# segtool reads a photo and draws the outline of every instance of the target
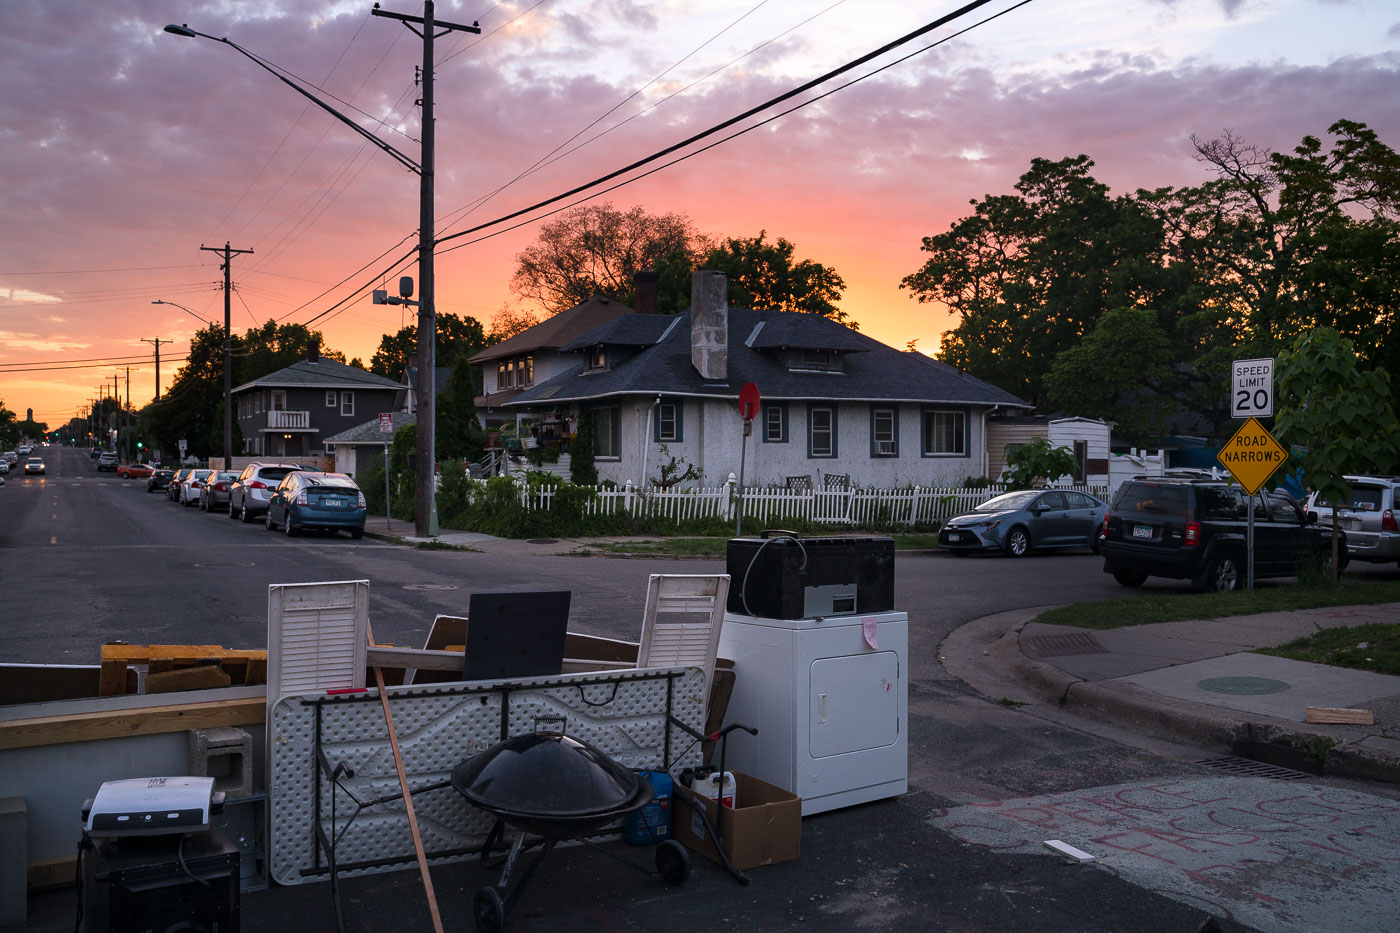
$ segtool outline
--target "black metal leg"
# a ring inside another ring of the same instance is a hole
[[[514,859],[521,847],[524,837],[521,832],[512,847],[512,852],[498,886],[504,897],[505,912],[509,913],[530,881],[534,876],[545,859],[550,853],[556,844],[556,840],[547,840],[538,856],[532,861],[512,890],[506,895],[507,877],[513,865]]]

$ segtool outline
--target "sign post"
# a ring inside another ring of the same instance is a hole
[[[1253,590],[1254,548],[1254,498],[1259,489],[1288,458],[1288,453],[1255,418],[1249,417],[1217,454],[1218,461],[1226,467],[1249,495],[1247,535],[1247,588]],[[1272,402],[1270,383],[1269,401],[1270,407]]]
[[[741,459],[739,475],[738,502],[736,513],[736,537],[741,537],[743,506],[743,492],[747,439],[752,433],[752,420],[758,413],[760,402],[759,390],[753,382],[747,382],[741,389],[738,401],[738,410],[743,420],[743,434],[741,438]]]
[[[386,494],[385,504],[386,508],[386,529],[391,529],[390,480],[389,473],[389,442],[393,432],[392,413],[380,413],[378,416],[379,432],[384,435],[384,466]]]

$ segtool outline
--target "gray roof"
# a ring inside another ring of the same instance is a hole
[[[507,404],[508,408],[636,394],[703,396],[734,399],[745,382],[755,382],[764,398],[779,400],[810,399],[896,401],[1005,406],[1030,409],[1029,405],[1013,395],[923,354],[898,350],[823,317],[806,313],[729,309],[728,371],[725,385],[706,384],[691,365],[689,311],[676,316],[676,324],[655,341],[600,372],[585,372],[584,362],[547,381],[526,390]],[[844,373],[791,371],[772,350],[751,348],[745,344],[761,323],[765,332],[771,322],[787,346],[837,350],[843,357]],[[647,328],[666,318],[654,315],[630,315],[644,320],[636,324],[612,322],[634,337],[631,327]],[[600,329],[573,342],[582,348],[606,341],[594,338],[615,331]]]
[[[287,367],[243,384],[233,389],[234,394],[255,387],[280,387],[387,389],[393,390],[399,388],[399,384],[392,380],[340,362],[321,357],[317,362],[302,360]]]
[[[560,348],[560,352],[578,351],[601,344],[605,345],[638,347],[654,345],[666,332],[668,328],[678,324],[678,317],[671,315],[633,313],[618,317],[584,334]]]
[[[632,308],[603,296],[595,295],[579,304],[560,312],[471,357],[468,362],[480,365],[495,359],[561,347],[574,339],[619,316],[632,314]]]
[[[382,444],[392,439],[393,435],[382,433],[379,428],[379,422],[377,418],[323,439],[323,444]],[[396,411],[391,413],[393,426],[396,431],[405,425],[416,423],[416,414],[406,412]]]

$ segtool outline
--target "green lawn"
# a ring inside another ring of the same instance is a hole
[[[1035,621],[1053,624],[1096,629],[1107,629],[1160,622],[1219,618],[1231,616],[1332,606],[1400,602],[1400,582],[1347,584],[1335,589],[1325,586],[1270,585],[1251,592],[1211,593],[1186,593],[1132,597],[1060,607],[1041,614]]]
[[[1274,648],[1259,649],[1258,653],[1293,659],[1400,676],[1400,624],[1377,623],[1360,626],[1328,629]]]
[[[595,552],[646,555],[664,555],[702,557],[706,556],[721,557],[726,554],[727,537],[670,537],[624,542],[590,544],[579,550],[581,554]],[[925,534],[896,534],[891,536],[894,540],[896,550],[919,550],[937,548],[937,534]]]

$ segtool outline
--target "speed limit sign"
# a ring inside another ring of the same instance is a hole
[[[1273,374],[1274,360],[1270,358],[1234,361],[1232,368],[1231,416],[1239,420],[1254,417],[1271,417],[1273,412]]]

